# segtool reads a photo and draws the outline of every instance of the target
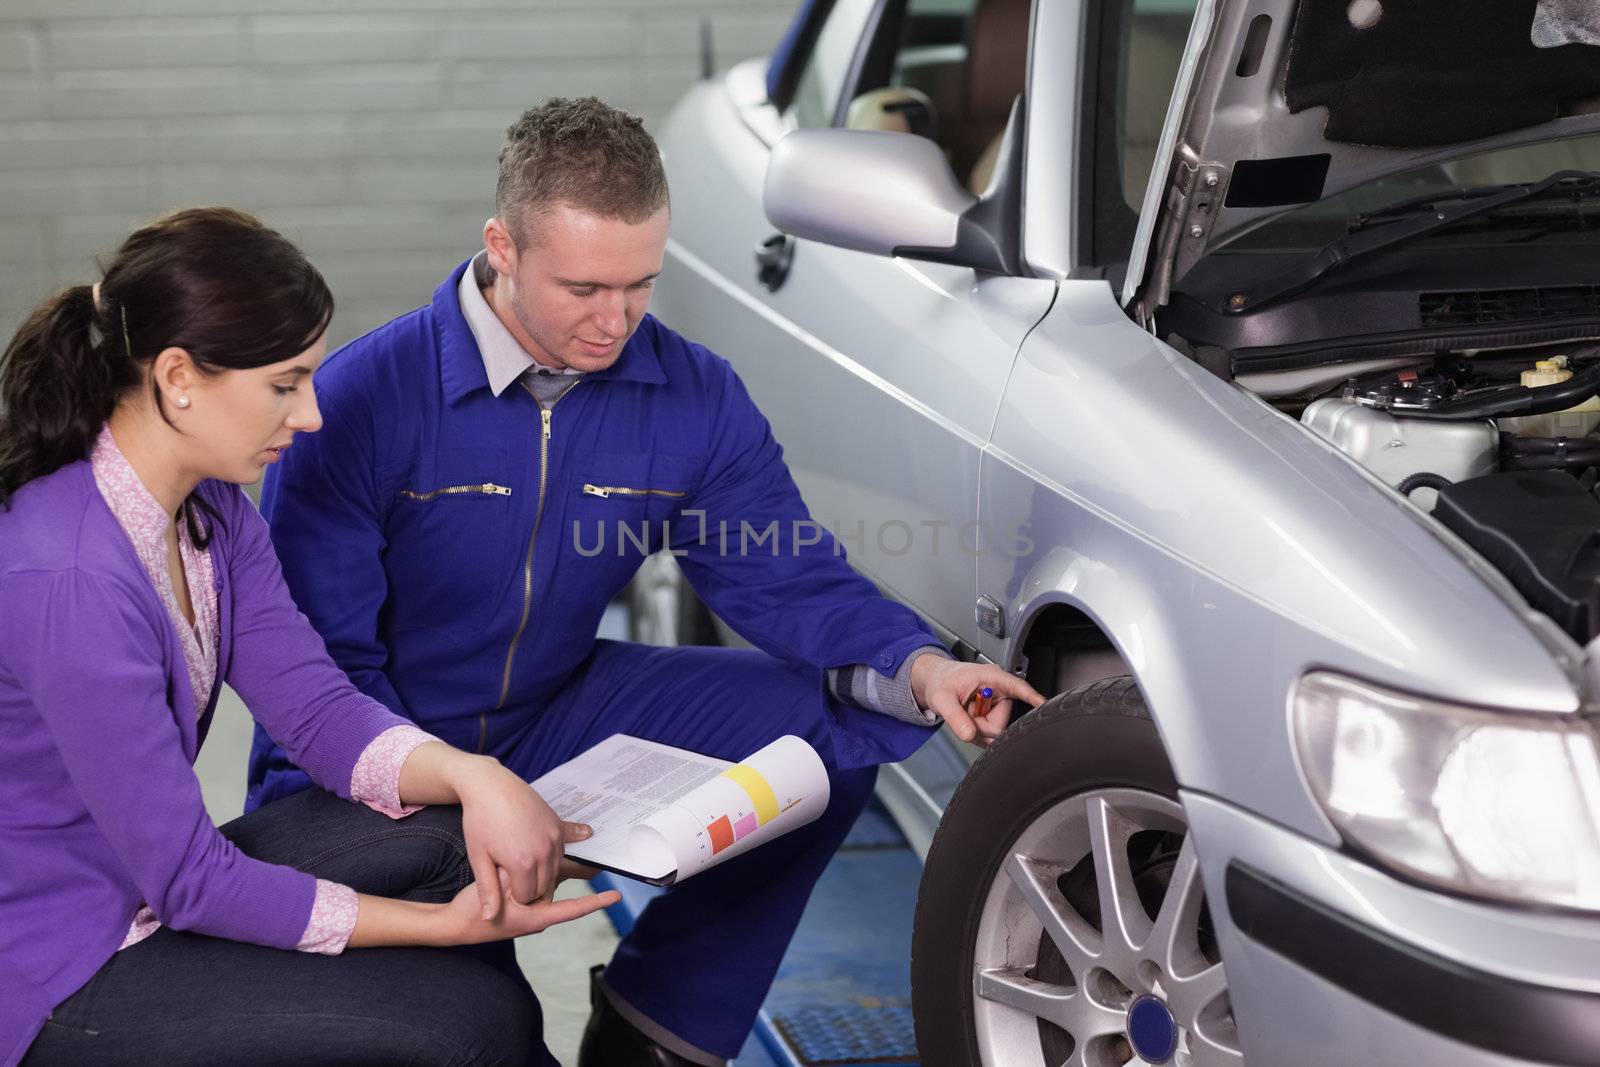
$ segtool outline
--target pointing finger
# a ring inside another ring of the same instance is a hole
[[[1023,679],[1009,674],[1006,683],[1002,688],[1008,695],[1022,699],[1033,707],[1037,707],[1045,702],[1046,698]]]
[[[619,902],[621,898],[619,891],[612,890],[602,893],[550,902],[541,902],[530,907],[538,912],[533,933],[560,923],[571,921],[588,915]]]

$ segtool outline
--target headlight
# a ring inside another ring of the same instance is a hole
[[[1322,808],[1347,841],[1407,876],[1473,895],[1600,910],[1600,764],[1592,731],[1582,721],[1489,712],[1418,698],[1321,672],[1302,677],[1292,696],[1295,739],[1303,769]]]

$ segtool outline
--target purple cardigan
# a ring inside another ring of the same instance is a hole
[[[305,930],[316,890],[312,875],[250,859],[221,837],[208,817],[192,767],[216,702],[199,717],[177,632],[125,534],[100,495],[85,460],[24,485],[0,517],[0,1065],[16,1065],[53,1008],[77,990],[116,952],[141,900],[172,928],[292,950]],[[320,637],[296,608],[286,588],[263,521],[238,486],[206,481],[199,490],[221,515],[210,549],[219,603],[218,679],[235,688],[257,719],[319,785],[346,798],[355,762],[378,733],[405,722],[356,690],[330,660]]]

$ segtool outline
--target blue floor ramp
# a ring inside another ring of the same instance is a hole
[[[752,1034],[735,1067],[914,1067],[918,1063],[912,1023],[909,970],[913,911],[921,872],[920,862],[876,800],[867,809],[819,881]],[[604,873],[592,881],[597,890],[618,889],[623,899],[607,913],[620,935],[625,934],[647,903],[662,890]]]

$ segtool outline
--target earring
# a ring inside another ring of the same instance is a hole
[[[176,399],[176,403],[179,408],[186,409],[190,406],[190,399],[186,396],[180,396]]]

